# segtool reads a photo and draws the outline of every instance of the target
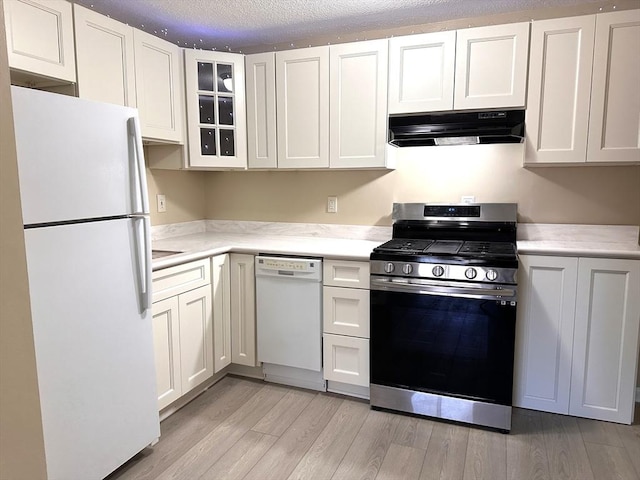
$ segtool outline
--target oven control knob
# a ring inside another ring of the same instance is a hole
[[[403,273],[408,275],[408,274],[412,273],[413,269],[413,266],[410,264],[405,264],[402,268]]]
[[[477,271],[473,268],[467,268],[465,272],[465,275],[467,279],[474,279],[477,275]]]
[[[491,281],[495,281],[497,279],[498,275],[497,271],[492,269],[491,269],[486,272],[486,276],[487,280]]]
[[[387,273],[391,273],[394,271],[395,267],[395,266],[393,263],[389,262],[384,266],[384,271]]]
[[[442,266],[438,265],[436,266],[434,266],[432,270],[432,274],[436,277],[441,277],[444,273],[444,269]]]

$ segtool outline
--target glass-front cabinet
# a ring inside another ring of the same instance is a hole
[[[188,168],[247,168],[246,142],[246,115],[244,82],[244,55],[196,50],[185,50],[186,88],[189,150],[187,164]]]

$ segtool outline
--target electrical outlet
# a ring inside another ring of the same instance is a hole
[[[475,203],[475,196],[462,196],[461,198],[461,202],[464,203]]]
[[[157,212],[160,213],[166,212],[166,198],[164,194],[157,194]]]
[[[329,196],[327,200],[327,213],[337,213],[338,206],[337,203],[337,196]]]

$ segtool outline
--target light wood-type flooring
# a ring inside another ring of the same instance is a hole
[[[319,393],[241,378],[228,376],[161,423],[161,438],[155,446],[146,450],[110,476],[109,480],[221,479],[284,480],[288,479],[339,480],[374,479],[422,479],[553,480],[558,479],[593,480],[618,479],[640,479],[640,425],[628,426],[518,409],[514,409],[511,434],[507,434],[417,417],[371,410],[367,402],[328,393]]]

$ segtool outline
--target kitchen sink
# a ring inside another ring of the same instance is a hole
[[[166,250],[158,250],[152,249],[152,259],[156,259],[165,257],[181,253],[184,253],[180,251]]]

